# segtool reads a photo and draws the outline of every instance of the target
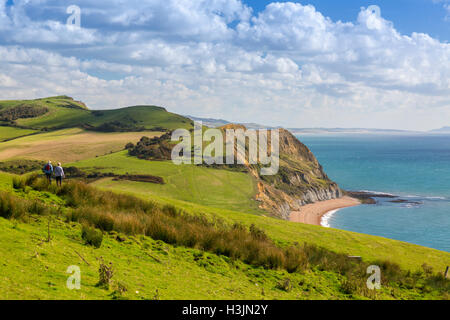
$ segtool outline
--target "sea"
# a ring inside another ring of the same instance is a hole
[[[339,184],[342,189],[352,191],[366,191],[397,196],[397,198],[376,198],[377,204],[346,208],[328,213],[321,222],[323,226],[390,238],[450,252],[450,134],[312,134],[303,134],[297,136],[315,155],[330,178]],[[391,202],[398,199],[401,202]]]

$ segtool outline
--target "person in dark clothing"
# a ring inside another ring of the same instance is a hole
[[[53,167],[51,163],[51,161],[47,161],[49,162],[44,166],[43,171],[44,172],[49,183],[51,184],[52,175],[53,171]]]

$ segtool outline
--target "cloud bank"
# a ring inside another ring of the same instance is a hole
[[[6,99],[39,97],[60,94],[68,94],[84,101],[92,108],[112,108],[144,103],[162,105],[178,113],[297,127],[332,126],[425,129],[446,125],[450,116],[450,44],[440,42],[423,33],[401,34],[395,29],[393,22],[385,20],[377,7],[362,8],[354,22],[333,21],[311,6],[297,3],[272,3],[258,14],[239,0],[204,0],[92,1],[76,1],[81,10],[81,28],[66,25],[68,7],[73,2],[44,0],[15,0],[13,4],[0,0],[0,98]]]

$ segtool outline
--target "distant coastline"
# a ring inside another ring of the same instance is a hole
[[[313,134],[369,134],[392,135],[410,135],[437,134],[450,134],[450,126],[444,126],[444,127],[427,131],[407,130],[391,129],[369,128],[338,128],[340,127],[332,128],[319,127],[307,128],[296,128],[288,127],[287,130],[294,134],[302,134],[306,135]],[[219,127],[234,123],[243,125],[248,129],[276,129],[281,127],[265,125],[264,124],[240,122],[236,121],[230,121],[222,119],[209,118],[205,118],[188,115],[184,115],[188,118],[194,121],[201,121],[205,126],[212,127]]]

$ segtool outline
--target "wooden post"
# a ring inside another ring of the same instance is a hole
[[[446,269],[444,276],[444,278],[447,278],[448,276],[449,270],[449,266],[447,266]]]

